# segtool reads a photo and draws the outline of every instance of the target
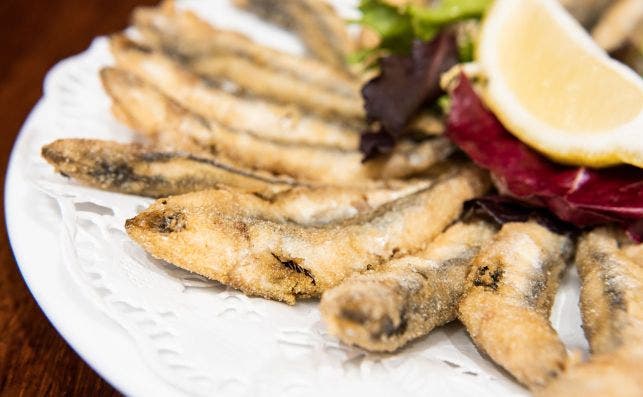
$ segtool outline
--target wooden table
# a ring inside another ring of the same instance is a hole
[[[53,1],[33,0],[1,0],[0,5],[0,116],[3,136],[0,142],[0,160],[2,164],[2,187],[10,151],[21,124],[42,93],[42,83],[46,72],[55,62],[86,49],[93,37],[126,27],[131,9],[137,4],[153,4],[157,0],[57,0]],[[94,396],[119,395],[116,391],[89,368],[55,331],[32,298],[19,273],[7,240],[6,229],[2,226],[0,240],[0,256],[2,263],[0,267],[0,396]],[[4,224],[4,202],[0,216]]]

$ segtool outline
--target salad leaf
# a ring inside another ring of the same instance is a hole
[[[359,149],[363,154],[363,158],[362,162],[364,162],[375,157],[380,154],[387,154],[391,152],[395,146],[395,139],[389,134],[381,130],[374,132],[364,132],[360,137]]]
[[[407,123],[424,106],[434,104],[443,92],[439,86],[440,75],[458,63],[470,61],[473,56],[473,33],[477,26],[477,22],[462,23],[452,29],[448,26],[458,21],[479,18],[493,0],[443,0],[432,7],[421,7],[415,6],[397,7],[382,0],[361,0],[360,5],[362,16],[358,22],[374,30],[380,37],[379,47],[361,50],[349,58],[352,63],[369,63],[379,55],[380,74],[364,85],[362,90],[368,121],[371,125],[361,136],[360,148],[366,160],[391,151],[397,139],[406,132]],[[447,99],[437,106],[448,105]]]
[[[632,166],[622,166],[605,169],[591,169],[561,165],[554,163],[527,146],[509,133],[496,117],[483,105],[464,73],[451,95],[452,101],[447,123],[447,136],[468,155],[475,163],[491,172],[496,186],[500,192],[536,206],[547,207],[560,219],[581,227],[610,223],[618,223],[627,227],[635,239],[642,239],[640,222],[643,218],[643,170]]]
[[[414,39],[419,39],[425,41],[431,40],[447,26],[457,22],[469,19],[477,19],[482,16],[493,0],[443,0],[430,7],[415,6],[397,7],[389,4],[384,0],[361,0],[359,8],[363,16],[357,22],[372,29],[379,34],[381,41],[378,48],[394,54],[406,53],[410,50]],[[471,42],[464,40],[462,54],[469,54]]]
[[[382,0],[361,0],[358,8],[361,12],[362,16],[359,23],[372,29],[380,36],[381,41],[379,48],[391,51],[393,53],[404,53],[409,51],[414,37],[414,31],[409,16],[400,12],[397,7],[388,4]]]
[[[479,18],[493,2],[493,0],[442,0],[436,6],[430,7],[408,6],[407,11],[410,15],[416,34],[425,34],[436,27],[447,25],[456,22],[467,19]]]
[[[446,26],[468,19],[476,19],[480,18],[491,4],[493,0],[442,0],[436,6],[427,8],[428,7],[409,6],[406,12],[409,14],[415,35],[423,40],[429,40],[435,36],[438,32]],[[465,38],[458,42],[461,56],[461,62],[467,62],[472,58],[473,48],[473,41],[469,38]]]
[[[378,121],[385,130],[394,136],[401,135],[410,119],[425,103],[433,103],[442,93],[439,83],[441,74],[447,71],[458,63],[458,56],[454,34],[444,32],[429,42],[414,41],[412,47],[411,54],[407,56],[398,55],[386,57],[380,60],[380,74],[365,84],[362,90],[368,122]]]

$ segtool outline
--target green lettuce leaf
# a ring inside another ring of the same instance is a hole
[[[378,51],[395,54],[405,54],[410,52],[412,41],[417,38],[426,41],[433,39],[441,30],[447,26],[464,20],[480,18],[494,0],[443,0],[433,6],[428,7],[414,6],[398,7],[390,5],[383,0],[361,0],[359,7],[362,16],[357,22],[374,30],[380,37],[381,41],[377,49],[372,49],[372,53]],[[464,40],[463,48],[459,49],[464,61],[468,61],[472,54],[471,41]]]
[[[412,41],[415,35],[411,21],[410,15],[402,12],[398,8],[388,4],[381,0],[361,0],[359,6],[362,16],[359,23],[370,28],[379,34],[381,41],[379,48],[384,50],[388,50],[394,53],[405,53],[410,51]]]

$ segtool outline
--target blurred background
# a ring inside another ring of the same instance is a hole
[[[0,144],[0,157],[2,185],[11,148],[22,123],[42,93],[42,85],[45,74],[57,61],[84,50],[95,36],[117,31],[127,26],[130,11],[135,5],[155,4],[157,0],[121,0],[115,1],[93,0],[57,0],[53,1],[31,0],[1,0],[0,5],[0,114],[2,137]],[[34,301],[21,278],[8,243],[5,225],[3,193],[2,198],[0,249],[0,396],[110,396],[119,394],[93,372],[73,351],[55,331]],[[34,241],[34,250],[39,243]]]

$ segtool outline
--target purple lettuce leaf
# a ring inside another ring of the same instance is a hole
[[[443,92],[440,87],[440,76],[445,72],[458,63],[458,49],[455,36],[452,32],[444,31],[429,42],[413,41],[410,55],[391,55],[380,60],[380,74],[365,84],[362,90],[368,122],[375,125],[375,131],[370,130],[363,133],[360,147],[369,150],[364,152],[367,159],[379,153],[386,153],[387,148],[406,132],[408,123],[425,104],[433,103]],[[388,139],[382,138],[384,134],[390,135]]]
[[[375,132],[363,132],[360,138],[359,149],[363,156],[363,163],[381,154],[389,154],[394,148],[396,143],[394,138],[390,135],[381,129]]]

